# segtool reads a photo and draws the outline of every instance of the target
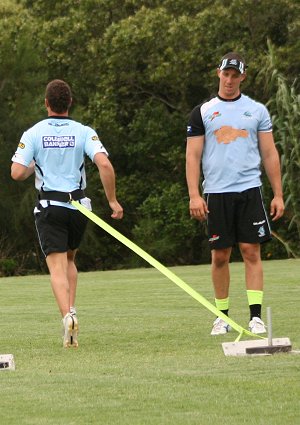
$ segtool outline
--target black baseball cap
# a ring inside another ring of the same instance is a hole
[[[236,69],[238,71],[242,74],[244,74],[246,70],[247,67],[244,60],[239,54],[234,52],[230,52],[224,56],[223,57],[218,67],[221,71],[222,70],[230,68]]]

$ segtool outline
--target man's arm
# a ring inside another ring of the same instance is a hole
[[[208,211],[207,205],[205,201],[201,196],[199,191],[200,177],[200,166],[202,155],[204,143],[204,134],[203,136],[187,137],[186,158],[186,176],[188,189],[190,200],[189,206],[190,212],[191,217],[200,220],[205,220],[207,215]]]
[[[270,213],[272,217],[272,221],[278,220],[283,215],[284,211],[284,206],[282,186],[281,175],[280,162],[278,152],[275,145],[273,136],[273,132],[258,132],[259,147],[263,165],[272,188],[274,197],[271,203],[270,209]]]
[[[113,212],[111,217],[117,219],[121,219],[123,216],[123,209],[116,199],[115,177],[115,173],[113,167],[106,154],[98,152],[94,157],[93,161],[97,166],[102,184],[106,195],[106,197]]]
[[[28,167],[19,163],[15,162],[12,163],[11,168],[11,178],[17,181],[23,181],[25,180],[33,174],[35,170],[35,161],[31,161],[31,162]]]

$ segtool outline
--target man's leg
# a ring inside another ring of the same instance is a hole
[[[229,262],[232,249],[230,246],[230,248],[220,249],[216,249],[212,250],[212,279],[214,287],[215,298],[215,302],[217,309],[228,315],[229,303],[229,291],[230,279]],[[212,332],[211,330],[211,335],[219,335],[227,333],[229,329],[229,326],[222,319],[218,318],[214,322]]]
[[[224,249],[216,249],[212,250],[212,279],[214,287],[215,297],[217,299],[223,299],[228,298],[229,294],[230,275],[229,266],[229,262],[232,248],[228,248]]]
[[[247,290],[263,291],[263,270],[262,266],[261,255],[260,244],[240,243],[240,249],[245,265],[245,272],[246,286]]]
[[[249,328],[255,333],[262,333],[266,332],[265,326],[261,319],[261,312],[263,296],[263,270],[261,256],[260,244],[239,243],[240,249],[245,265],[245,276],[248,300],[250,312],[250,319]]]
[[[68,267],[67,252],[63,253],[52,253],[47,256],[46,259],[47,264],[50,274],[52,290],[57,302],[60,311],[63,318],[70,310],[70,293],[68,275]]]
[[[76,291],[77,287],[77,276],[78,278],[77,268],[75,262],[75,258],[77,250],[69,250],[67,254],[67,259],[68,263],[67,268],[67,273],[69,285],[69,302],[70,308],[75,308]]]
[[[77,338],[78,330],[78,323],[77,318],[70,314],[70,295],[71,291],[74,298],[76,291],[76,282],[74,286],[74,279],[76,276],[75,283],[77,280],[77,272],[75,275],[73,266],[69,267],[68,254],[66,253],[51,253],[45,258],[50,272],[52,289],[62,316],[62,321],[64,329],[63,346],[66,348],[71,346],[78,347],[78,342]],[[71,286],[72,290],[70,291],[69,275],[71,275],[71,279],[73,279]]]

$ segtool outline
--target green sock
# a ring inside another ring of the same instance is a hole
[[[251,321],[253,317],[257,317],[261,318],[261,310],[263,298],[263,291],[251,290],[247,290],[247,294],[250,312],[250,319]]]
[[[249,305],[256,304],[262,304],[263,298],[263,291],[255,290],[247,290],[248,303]]]
[[[215,303],[216,307],[220,312],[221,310],[224,314],[228,315],[229,305],[229,297],[228,297],[224,299],[216,299],[215,297]]]

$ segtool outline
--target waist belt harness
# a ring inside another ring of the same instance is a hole
[[[38,196],[39,200],[49,200],[63,202],[70,202],[73,200],[77,201],[85,197],[85,194],[83,190],[79,189],[78,189],[71,192],[49,191],[40,191]]]

